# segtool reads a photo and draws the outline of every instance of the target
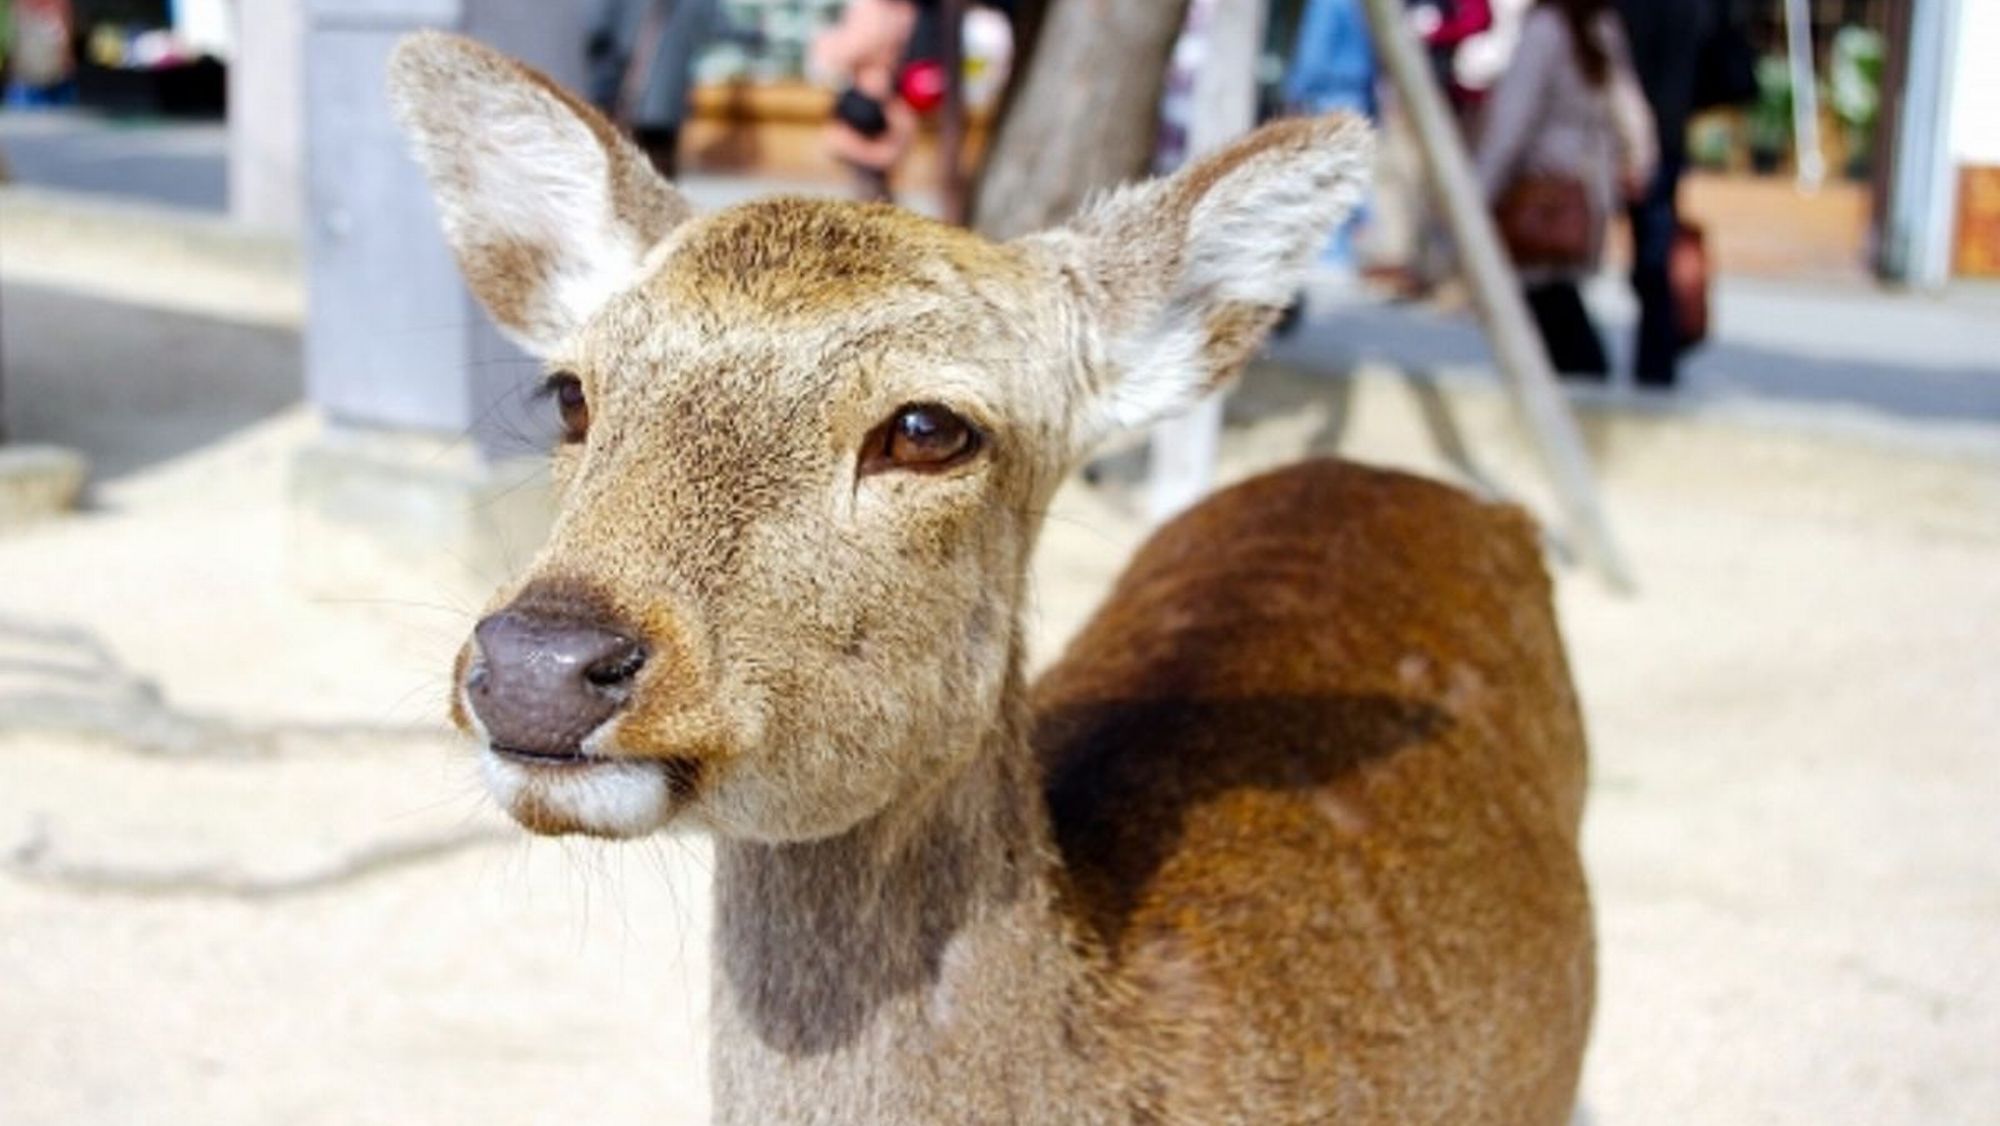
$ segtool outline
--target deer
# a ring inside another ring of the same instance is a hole
[[[1324,236],[1356,202],[1372,156],[1369,127],[1344,116],[1274,122],[1172,176],[1106,194],[1063,227],[1001,244],[888,205],[779,196],[698,214],[610,124],[546,76],[467,39],[425,31],[395,48],[389,90],[466,281],[500,328],[541,361],[562,427],[551,470],[560,501],[546,545],[497,594],[455,660],[449,708],[493,800],[530,833],[632,839],[660,832],[706,833],[714,851],[710,1081],[714,1122],[733,1124],[1563,1123],[1573,1109],[1594,997],[1594,929],[1579,848],[1586,746],[1536,530],[1524,512],[1413,476],[1323,459],[1228,487],[1156,532],[1062,656],[1033,683],[1026,672],[1030,561],[1053,492],[1100,442],[1192,404],[1238,375],[1299,285]]]

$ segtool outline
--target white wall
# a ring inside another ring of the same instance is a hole
[[[2000,65],[2000,0],[1967,0],[1960,5],[1952,97],[1950,152],[1956,164],[2000,165]]]
[[[232,8],[239,6],[227,0],[175,0],[172,6],[175,30],[193,49],[227,59],[231,57],[234,43]],[[253,6],[268,0],[242,0]]]

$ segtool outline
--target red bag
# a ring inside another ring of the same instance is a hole
[[[1710,328],[1710,287],[1711,265],[1704,228],[1697,224],[1683,221],[1676,231],[1668,262],[1668,279],[1683,349],[1691,349],[1707,340]]]

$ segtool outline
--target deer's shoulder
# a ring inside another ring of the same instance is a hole
[[[1536,534],[1525,514],[1416,477],[1324,460],[1284,470],[1223,492],[1161,531],[1137,556],[1104,606],[1036,689],[1036,739],[1074,915],[1104,947],[1130,1002],[1129,1021],[1183,1066],[1211,1070],[1213,1091],[1256,1089],[1256,1078],[1229,1074],[1260,1040],[1324,1045],[1328,1059],[1291,1061],[1298,1083],[1333,1097],[1394,1075],[1417,1081],[1433,1070],[1401,1056],[1453,1049],[1473,1064],[1458,1074],[1519,1074],[1566,1098],[1559,1046],[1583,1034],[1586,1012],[1522,1013],[1552,1034],[1545,1044],[1481,1042],[1477,1030],[1510,1027],[1496,1015],[1527,1000],[1502,996],[1459,1044],[1410,1045],[1398,1030],[1438,1027],[1438,1008],[1509,967],[1452,958],[1476,927],[1508,929],[1507,961],[1588,964],[1586,894],[1574,854],[1585,754]],[[1409,1109],[1415,1088],[1383,1104]]]

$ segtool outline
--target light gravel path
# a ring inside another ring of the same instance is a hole
[[[522,840],[484,810],[461,747],[438,726],[444,669],[482,592],[414,590],[397,602],[306,601],[287,585],[282,471],[312,424],[283,412],[108,482],[95,511],[0,540],[0,1122],[41,1123],[701,1122],[707,953],[706,850],[690,840],[617,848]],[[1586,1091],[1594,1125],[1992,1123],[2000,1087],[2000,465],[1984,435],[1724,424],[1625,417],[1590,422],[1614,514],[1642,571],[1642,596],[1619,600],[1585,575],[1564,574],[1559,597],[1595,744],[1588,842],[1601,919],[1603,990]],[[1122,492],[1074,487],[1056,505],[1037,567],[1035,633],[1043,658],[1079,623],[1142,533]],[[1266,372],[1236,404],[1226,448],[1232,475],[1297,456],[1333,438],[1324,385]],[[1359,456],[1445,471],[1407,384],[1378,373],[1363,380],[1343,433]],[[1534,498],[1533,473],[1492,394],[1452,387],[1444,400],[1491,479]]]

